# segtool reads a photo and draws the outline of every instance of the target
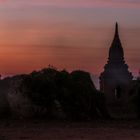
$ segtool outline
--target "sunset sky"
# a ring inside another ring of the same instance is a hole
[[[129,66],[129,70],[133,72],[134,75],[137,75],[140,68],[140,20],[140,0],[1,0],[0,3],[0,73],[5,76],[23,73],[26,73],[46,67],[50,64],[60,69],[64,68],[70,71],[76,69],[80,69],[88,71],[95,75],[99,75],[103,70],[103,65],[107,62],[108,54],[108,50],[112,41],[114,33],[115,23],[118,20],[120,35],[125,53],[125,60]]]

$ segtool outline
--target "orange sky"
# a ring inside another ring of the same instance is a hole
[[[10,75],[22,73],[28,73],[35,69],[37,70],[47,66],[50,64],[60,69],[66,68],[67,70],[82,69],[91,72],[92,74],[99,75],[102,70],[104,65],[107,61],[108,55],[108,50],[113,39],[115,22],[118,21],[119,25],[120,34],[125,54],[126,61],[134,75],[138,74],[140,62],[139,63],[140,58],[139,54],[140,50],[140,20],[139,16],[140,10],[140,2],[137,0],[124,0],[120,1],[110,0],[73,0],[69,1],[61,0],[32,0],[28,1],[14,0],[3,0],[0,4],[0,20],[1,18],[0,27],[0,73],[3,75]]]

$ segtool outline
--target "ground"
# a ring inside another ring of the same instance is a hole
[[[52,122],[45,121],[41,121],[35,120],[31,121],[27,120],[21,121],[1,120],[0,123],[0,140],[113,140],[140,140],[140,121],[121,120],[117,120],[107,121],[101,120],[89,122],[58,122],[50,121]]]

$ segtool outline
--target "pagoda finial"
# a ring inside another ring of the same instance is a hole
[[[119,35],[118,28],[118,22],[116,22],[115,35],[116,36],[117,35],[118,36]]]
[[[123,50],[119,36],[118,28],[118,24],[116,21],[115,32],[114,38],[109,51],[109,60],[112,61],[124,61],[124,54]]]
[[[115,32],[115,36],[119,36],[118,29],[118,23],[116,22]]]

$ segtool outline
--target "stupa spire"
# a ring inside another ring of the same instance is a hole
[[[119,36],[119,35],[118,22],[116,22],[115,26],[115,30],[114,39],[112,43],[115,43],[116,41],[120,43],[121,46],[121,42]]]
[[[118,23],[116,21],[115,32],[115,37],[119,37],[118,27]]]
[[[112,61],[116,61],[114,62],[119,61],[124,61],[124,54],[121,42],[119,37],[118,24],[116,21],[115,29],[115,33],[114,38],[109,51],[109,60]]]

